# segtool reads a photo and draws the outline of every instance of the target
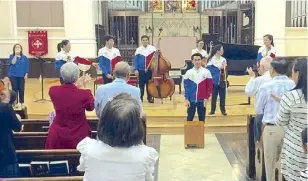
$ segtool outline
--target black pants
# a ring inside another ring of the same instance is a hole
[[[204,106],[204,102],[200,102],[194,103],[196,102],[190,102],[190,106],[191,107],[187,108],[187,121],[193,121],[193,119],[195,115],[196,107],[197,109],[199,119],[199,121],[205,121],[206,108]]]
[[[141,94],[141,100],[143,100],[144,93],[144,89],[146,85],[147,96],[147,100],[151,100],[152,98],[153,97],[149,94],[148,89],[148,82],[151,78],[152,77],[152,73],[149,69],[146,73],[145,70],[139,70],[138,73],[139,71],[139,76],[138,78],[139,82],[139,86]]]
[[[216,107],[217,97],[219,93],[220,101],[220,108],[222,113],[225,113],[226,112],[225,107],[226,92],[226,88],[225,87],[220,85],[215,85],[214,83],[213,88],[211,104],[211,112],[215,113]]]
[[[25,81],[24,77],[19,77],[11,76],[10,78],[9,76],[11,83],[13,92],[14,90],[18,96],[18,102],[23,103],[24,103],[24,93],[25,85]]]
[[[112,79],[110,79],[104,74],[103,73],[103,78],[104,84],[107,84],[112,82]]]

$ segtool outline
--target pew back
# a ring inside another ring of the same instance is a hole
[[[33,150],[44,149],[45,147],[45,142],[48,135],[48,132],[18,132],[13,134],[15,139],[14,138],[15,149],[18,150]],[[92,131],[92,138],[96,138],[97,134],[97,132],[96,131]]]
[[[77,167],[79,164],[79,159],[81,154],[76,150],[72,149],[64,150],[59,150],[18,150],[16,151],[19,164],[20,163],[25,163],[29,164],[33,161],[56,161],[67,160],[69,164],[70,170],[70,175],[73,176],[81,176],[82,174],[83,173],[77,171]]]

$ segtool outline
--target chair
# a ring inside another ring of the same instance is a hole
[[[176,86],[177,84],[179,87],[179,94],[181,94],[181,93],[182,77],[180,69],[172,69],[169,71],[169,75],[171,79],[172,78]]]
[[[194,66],[191,60],[185,60],[185,65],[182,69],[181,67],[181,75],[185,75],[188,70],[194,67]]]

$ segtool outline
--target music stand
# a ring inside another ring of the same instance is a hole
[[[50,63],[42,58],[40,57],[42,56],[36,56],[36,59],[39,61],[40,65],[40,69],[41,85],[41,99],[36,100],[33,102],[47,102],[52,100],[48,100],[44,98],[44,71],[43,67],[44,63]]]

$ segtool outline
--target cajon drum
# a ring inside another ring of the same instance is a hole
[[[184,144],[186,149],[191,148],[204,148],[204,121],[186,121],[184,125]]]

